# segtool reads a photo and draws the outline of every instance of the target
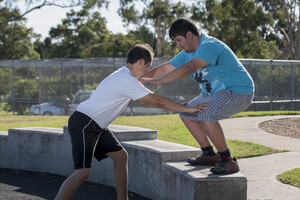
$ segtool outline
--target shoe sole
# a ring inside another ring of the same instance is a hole
[[[190,165],[194,165],[203,166],[214,166],[218,163],[199,163],[191,161],[187,161]]]
[[[215,171],[211,169],[210,172],[214,173],[215,174],[231,174],[236,173],[240,171],[240,169],[239,169],[232,171]]]

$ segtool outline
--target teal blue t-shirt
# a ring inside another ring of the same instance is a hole
[[[169,61],[174,67],[178,67],[188,62],[192,59],[197,58],[205,61],[210,64],[199,69],[193,73],[191,75],[194,80],[199,83],[199,85],[201,92],[204,96],[209,96],[221,90],[229,90],[236,93],[241,94],[250,94],[254,92],[254,84],[252,79],[250,75],[232,51],[228,46],[219,40],[213,37],[211,37],[202,33],[198,48],[196,52],[192,52],[188,53],[184,51],[182,51]]]

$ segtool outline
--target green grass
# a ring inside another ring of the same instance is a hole
[[[300,168],[297,168],[290,170],[280,174],[277,177],[277,179],[283,183],[295,186],[296,187],[300,188]]]
[[[4,115],[6,116],[0,116],[0,131],[6,131],[11,128],[31,127],[56,127],[61,128],[65,125],[67,125],[68,120],[68,116],[29,116],[25,115],[21,116],[17,115],[11,116]]]
[[[114,124],[142,127],[157,130],[158,132],[158,139],[175,143],[177,143],[196,147],[200,148],[198,144],[177,115],[157,115],[155,116],[122,116],[117,118],[113,123]],[[235,157],[239,158],[243,158],[252,157],[270,154],[274,153],[283,152],[279,150],[274,149],[261,145],[256,144],[249,142],[245,142],[234,140],[227,140],[228,145],[231,150],[231,152]]]
[[[115,124],[133,126],[142,127],[157,130],[158,132],[158,139],[175,143],[183,144],[196,147],[200,147],[194,139],[184,125],[180,119],[177,114],[171,114],[169,115],[161,115],[139,116],[120,116],[112,123]],[[11,128],[30,127],[56,127],[60,128],[67,124],[68,118],[67,116],[31,116],[5,115],[0,117],[0,131],[6,131]],[[276,150],[269,147],[248,142],[244,142],[235,140],[227,140],[228,145],[230,148],[233,155],[238,158],[242,158],[258,156],[270,154],[279,152],[283,151]],[[275,111],[271,112],[245,112],[233,117],[250,116],[278,115],[291,114],[300,114],[300,112]]]

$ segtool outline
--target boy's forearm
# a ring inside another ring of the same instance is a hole
[[[188,108],[187,107],[169,99],[165,97],[153,94],[152,93],[151,98],[149,98],[140,100],[140,102],[138,99],[138,102],[152,107],[160,108],[176,112],[187,112]]]
[[[165,63],[160,65],[159,65],[148,72],[146,74],[144,77],[153,78],[157,78],[162,76],[170,72],[176,68],[174,67],[169,63]]]

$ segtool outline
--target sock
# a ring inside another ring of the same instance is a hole
[[[231,154],[229,149],[225,150],[227,151],[222,152],[218,152],[218,153],[221,157],[221,159],[223,159],[227,160],[231,158]]]
[[[202,151],[204,155],[213,156],[216,154],[212,146],[210,144],[209,146],[201,148]]]

